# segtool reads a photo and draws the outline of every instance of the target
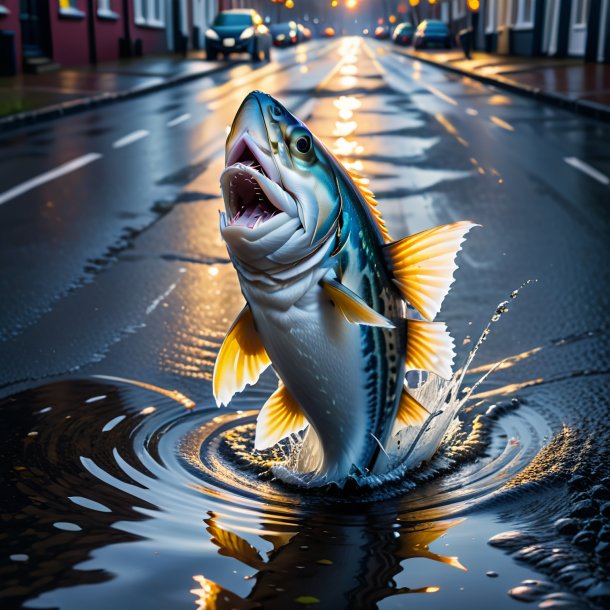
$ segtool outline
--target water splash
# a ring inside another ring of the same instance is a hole
[[[492,373],[505,365],[510,358],[504,359],[485,369],[484,374],[470,387],[463,387],[465,378],[478,351],[492,331],[492,327],[509,311],[509,300],[499,303],[462,366],[448,381],[430,372],[410,393],[431,413],[421,425],[412,425],[402,429],[397,424],[383,452],[385,459],[377,473],[353,473],[349,480],[364,488],[375,488],[391,481],[403,480],[419,468],[435,459],[449,463],[451,450],[462,430],[462,424],[458,416],[478,388]],[[303,444],[303,435],[292,435],[281,447],[285,460],[272,467],[273,474],[285,483],[309,487],[309,476],[298,472],[296,467]],[[515,300],[523,288],[536,280],[529,280],[510,293],[510,299]]]

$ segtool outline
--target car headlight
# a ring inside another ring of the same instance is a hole
[[[253,36],[254,34],[254,29],[253,27],[249,27],[244,30],[240,36],[240,39],[247,39]]]
[[[218,40],[219,38],[219,36],[216,31],[210,28],[205,32],[205,37],[208,38]]]
[[[296,35],[296,31],[292,30],[290,30],[289,34],[291,38],[294,38]]]
[[[280,34],[276,36],[276,40],[278,41],[282,41],[285,40],[286,36],[284,34]]]

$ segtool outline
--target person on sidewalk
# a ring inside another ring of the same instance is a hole
[[[465,59],[471,59],[471,54],[473,38],[473,28],[464,28],[458,32],[459,43],[464,53]]]

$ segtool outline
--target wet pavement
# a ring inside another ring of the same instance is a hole
[[[483,79],[488,85],[493,83],[529,94],[538,95],[569,107],[573,107],[599,113],[600,118],[610,119],[610,66],[602,63],[585,63],[582,59],[574,58],[522,57],[477,52],[473,52],[470,59],[466,59],[461,50],[419,50],[407,49],[402,51],[410,57],[434,63],[476,78]]]
[[[267,66],[232,65],[207,77],[134,100],[2,134],[0,173],[0,425],[3,479],[7,482],[0,509],[3,518],[0,603],[3,608],[128,608],[136,602],[146,608],[440,608],[518,608],[525,598],[549,607],[602,607],[607,600],[608,463],[608,250],[610,175],[610,125],[489,87],[411,59],[374,40],[342,39],[286,49]],[[394,239],[437,225],[467,218],[484,225],[469,237],[454,287],[440,312],[456,339],[461,363],[500,301],[510,300],[510,312],[493,325],[468,379],[471,383],[502,358],[507,360],[477,391],[463,415],[465,434],[448,458],[424,476],[415,492],[339,501],[309,497],[261,477],[223,451],[223,433],[249,423],[275,383],[270,374],[223,412],[214,407],[210,382],[215,355],[243,300],[218,230],[219,184],[225,133],[243,97],[253,88],[271,93],[305,121],[343,162],[368,177]],[[491,547],[486,540],[506,530],[519,530]],[[584,488],[578,477],[594,480],[599,489]],[[530,279],[515,300],[508,296]],[[571,518],[573,530],[555,522]]]

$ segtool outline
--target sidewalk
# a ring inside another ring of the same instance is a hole
[[[126,98],[144,94],[204,76],[223,69],[223,62],[205,62],[203,51],[190,53],[186,58],[180,55],[128,59],[117,62],[103,63],[96,67],[88,66],[61,69],[57,71],[37,74],[25,74],[14,77],[0,77],[0,130],[59,116]]]
[[[566,108],[605,120],[610,120],[610,65],[598,63],[585,64],[581,58],[559,58],[505,56],[473,51],[471,60],[465,59],[462,50],[440,50],[418,51],[410,49],[405,52],[409,57],[433,64],[453,72],[468,76],[486,83],[538,98]]]

